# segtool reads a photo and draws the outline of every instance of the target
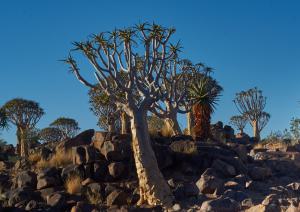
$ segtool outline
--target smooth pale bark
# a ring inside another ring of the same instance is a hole
[[[134,111],[131,121],[132,143],[134,154],[136,168],[139,181],[140,199],[137,205],[140,205],[144,203],[148,203],[150,205],[162,205],[166,207],[171,207],[173,202],[174,198],[170,189],[158,167],[157,161],[153,150],[151,144],[150,137],[148,131],[147,121],[146,117],[147,115],[145,111]]]
[[[28,146],[26,138],[25,131],[24,129],[20,128],[20,139],[21,137],[20,144],[20,156],[25,158],[26,160],[28,157]]]
[[[258,122],[256,121],[252,121],[253,133],[254,136],[259,142],[260,138],[260,133],[258,127]]]
[[[191,111],[187,113],[187,131],[188,135],[192,135],[192,130],[194,126],[194,121],[193,114]]]

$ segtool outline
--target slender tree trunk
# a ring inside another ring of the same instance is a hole
[[[121,115],[121,134],[127,134],[129,130],[129,128],[128,123],[129,123],[128,119],[128,115],[124,112],[122,110]]]
[[[243,129],[240,129],[240,134],[242,135],[244,133]]]
[[[253,122],[252,120],[253,133],[253,135],[259,142],[260,138],[260,133],[258,129],[258,123],[255,119]]]
[[[157,161],[153,150],[151,144],[150,137],[148,131],[147,121],[146,117],[147,115],[145,111],[135,111],[133,116],[131,120],[132,143],[134,154],[136,168],[139,181],[140,199],[138,203],[140,205],[144,203],[148,203],[150,205],[162,205],[166,207],[171,207],[173,202],[174,198],[170,189],[158,167]]]
[[[16,134],[17,138],[17,154],[20,155],[21,155],[21,150],[20,152],[21,146],[20,148],[21,142],[21,131],[19,126],[17,126],[17,130]]]
[[[171,118],[167,118],[164,120],[165,124],[169,130],[169,131],[171,135],[171,136],[178,135],[182,134],[182,131],[181,130],[178,122],[176,116],[174,118],[174,116]]]
[[[187,113],[187,131],[188,135],[192,135],[192,131],[194,130],[192,130],[194,126],[194,119],[193,112],[191,111]]]
[[[28,146],[26,138],[26,133],[24,129],[20,128],[20,139],[21,137],[20,144],[20,156],[25,158],[26,160],[28,157]]]
[[[110,113],[112,114],[109,114],[108,121],[108,132],[111,132],[112,133],[116,131],[115,128],[115,121],[114,114]]]

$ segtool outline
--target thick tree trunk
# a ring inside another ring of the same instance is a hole
[[[121,112],[121,134],[127,134],[129,130],[129,126],[128,125],[129,121],[128,120],[128,116],[125,112]]]
[[[192,133],[194,125],[194,119],[193,112],[191,111],[187,113],[187,131],[188,135],[192,135]]]
[[[139,181],[140,199],[138,203],[140,205],[144,203],[148,203],[150,205],[162,205],[166,207],[171,207],[173,202],[174,198],[170,189],[158,167],[157,161],[154,152],[152,148],[147,124],[146,113],[145,111],[135,111],[135,112],[131,120],[132,143],[134,154],[136,168]]]
[[[260,133],[258,127],[258,122],[256,121],[252,121],[253,132],[253,136],[257,139],[258,142],[260,139]]]
[[[212,111],[210,106],[209,105],[205,105],[197,104],[193,106],[193,111],[195,118],[195,125],[193,130],[194,136],[196,140],[207,140],[210,136],[211,135],[210,130],[211,112]]]
[[[28,157],[28,146],[26,137],[26,133],[24,129],[20,128],[20,139],[21,137],[20,144],[20,156],[25,158],[26,160]]]

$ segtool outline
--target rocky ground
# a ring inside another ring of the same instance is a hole
[[[242,136],[238,139],[233,139],[229,128],[223,128],[228,132],[220,136],[228,142],[218,141],[203,142],[195,141],[190,136],[179,136],[170,138],[156,137],[152,139],[159,166],[172,190],[176,200],[172,211],[226,211],[230,212],[239,211],[300,211],[300,148],[296,146],[279,150],[275,148],[265,149],[254,149],[248,138]],[[164,211],[161,207],[152,208],[146,205],[138,208],[135,205],[139,198],[138,185],[130,142],[130,135],[117,135],[89,130],[68,141],[57,144],[40,145],[31,151],[31,155],[40,154],[38,160],[27,162],[23,160],[13,161],[15,151],[13,146],[2,146],[0,157],[0,211],[141,211]],[[54,154],[59,151],[67,152],[71,151],[72,160],[62,166],[39,166],[40,161],[50,161]],[[74,175],[80,178],[79,182],[75,180]]]

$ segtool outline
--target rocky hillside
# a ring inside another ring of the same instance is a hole
[[[215,126],[215,136],[228,142],[220,142],[217,138],[209,142],[202,142],[194,141],[190,136],[179,136],[170,138],[156,137],[152,139],[159,166],[174,194],[176,201],[173,207],[173,211],[224,211],[232,212],[237,211],[300,211],[300,150],[298,146],[281,150],[275,149],[254,149],[246,138],[233,139],[230,128]],[[164,211],[160,206],[151,209],[148,205],[136,206],[139,196],[138,185],[129,135],[119,135],[89,130],[80,134],[75,138],[65,142],[41,145],[32,150],[28,161],[20,160],[14,161],[14,146],[5,146],[1,149],[0,160],[0,196],[1,206],[0,211],[143,211]]]

